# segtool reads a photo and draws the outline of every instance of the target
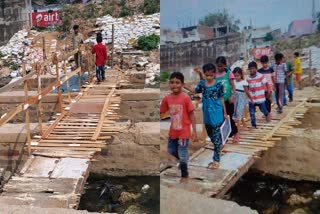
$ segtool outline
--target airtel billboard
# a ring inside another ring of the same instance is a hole
[[[32,13],[32,22],[33,26],[41,27],[45,27],[55,25],[59,25],[63,22],[60,19],[59,15],[59,11],[57,10],[51,10],[53,11],[40,12],[36,12]]]
[[[260,59],[262,55],[263,57],[263,55],[272,56],[273,54],[272,49],[269,45],[268,47],[254,48],[253,51],[253,55],[255,59]]]

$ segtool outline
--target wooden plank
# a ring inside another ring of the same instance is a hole
[[[104,105],[100,118],[99,122],[94,134],[93,135],[91,140],[97,140],[98,137],[102,128],[105,117],[104,112],[106,112],[108,108],[110,100],[110,99],[112,96],[115,90],[115,88],[113,88],[109,95],[107,97],[105,101]]]
[[[71,149],[71,147],[54,147],[55,148],[51,147],[42,147],[32,146],[32,148],[31,146],[32,150],[42,150],[40,149],[49,150],[64,150],[69,149],[72,150],[77,151],[77,150],[82,151],[101,151],[101,149],[99,148],[88,148],[76,147],[72,147],[73,148]]]

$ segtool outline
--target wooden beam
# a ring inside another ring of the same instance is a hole
[[[110,93],[107,97],[105,101],[103,109],[101,113],[99,122],[94,134],[93,135],[91,139],[92,140],[94,141],[97,140],[98,137],[103,126],[104,121],[105,117],[105,113],[107,110],[109,105],[110,99],[112,96],[115,90],[115,88],[113,88]]]
[[[40,65],[36,64],[36,69],[38,82],[38,86],[37,90],[38,94],[38,121],[39,135],[42,135],[43,131],[42,130],[42,103],[41,98],[42,100],[41,93],[41,69],[40,71],[39,66]]]
[[[27,143],[26,141],[28,148],[28,154],[31,155],[31,144],[30,127],[30,112],[28,104],[23,107],[26,108],[26,122],[27,138]],[[24,89],[25,99],[25,103],[27,102],[28,98],[28,91],[27,80],[25,80],[24,83]],[[24,63],[22,66],[23,75],[25,78],[26,74],[26,66]]]

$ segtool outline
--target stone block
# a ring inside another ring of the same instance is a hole
[[[136,124],[137,128],[141,131],[138,134],[137,138],[138,144],[143,145],[160,145],[160,123],[158,122],[146,122],[148,123],[143,122],[142,123],[138,123]]]

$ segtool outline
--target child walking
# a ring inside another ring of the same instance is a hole
[[[285,63],[283,63],[283,58],[284,58],[283,54],[279,53],[278,52],[275,56],[275,60],[276,62],[273,67],[273,68],[275,72],[275,91],[277,106],[277,111],[278,113],[282,113],[283,111],[283,101],[285,86],[285,80],[287,72],[287,68]]]
[[[241,121],[244,115],[245,108],[248,102],[247,95],[245,94],[248,94],[248,84],[246,80],[244,80],[243,73],[242,69],[240,67],[236,67],[233,71],[235,78],[234,82],[236,91],[235,102],[235,109],[233,117],[236,122],[239,131]]]
[[[266,116],[266,120],[269,121],[271,120],[270,114],[267,109],[266,107],[265,100],[265,93],[268,87],[267,81],[265,77],[261,74],[257,72],[257,66],[256,62],[250,62],[248,66],[250,74],[250,75],[247,79],[249,89],[249,93],[247,94],[250,100],[249,105],[249,109],[251,120],[251,124],[253,128],[257,128],[256,120],[255,118],[256,106],[258,106],[261,112]]]
[[[289,102],[292,102],[293,100],[293,77],[294,67],[290,60],[287,60],[285,56],[284,61],[286,64],[288,72],[286,76],[285,83],[284,97],[283,104],[286,105],[287,105],[286,91],[287,89],[288,93]]]
[[[209,162],[208,168],[212,168],[215,169],[219,168],[221,147],[222,145],[222,140],[220,131],[220,127],[225,119],[227,118],[227,114],[226,109],[224,103],[224,90],[222,82],[215,79],[216,70],[215,66],[211,63],[203,65],[203,69],[205,80],[200,80],[195,89],[192,89],[188,87],[184,87],[188,90],[194,93],[202,93],[202,102],[203,118],[206,130],[209,137],[214,146],[213,162]],[[194,70],[200,74],[201,75],[199,70]]]
[[[303,86],[302,88],[302,82],[301,78],[302,74],[302,70],[300,56],[299,52],[295,52],[294,55],[295,60],[294,61],[294,73],[299,86],[299,90],[302,90]]]
[[[266,91],[266,107],[269,113],[271,112],[272,97],[272,93],[274,85],[275,79],[275,73],[273,69],[274,68],[269,67],[269,60],[268,56],[264,55],[262,57],[261,55],[260,61],[262,65],[262,69],[261,67],[257,72],[265,76],[266,79],[268,83],[268,87]]]
[[[195,119],[194,110],[192,102],[190,98],[186,93],[182,92],[182,88],[184,84],[184,77],[182,73],[178,72],[173,72],[170,77],[169,85],[172,93],[163,98],[160,108],[160,112],[161,114],[165,113],[169,111],[171,120],[171,124],[169,133],[168,146],[168,152],[175,157],[179,159],[180,163],[179,167],[181,171],[181,182],[186,182],[189,174],[188,171],[188,149],[189,141],[191,134],[190,125],[192,124],[193,133],[192,134],[193,139],[196,140],[197,139]]]
[[[108,58],[106,46],[102,44],[102,36],[101,34],[97,34],[97,36],[96,40],[98,44],[95,45],[92,50],[92,54],[96,54],[96,63],[95,61],[96,67],[96,72],[97,84],[100,84],[100,82],[105,80],[105,65]]]

